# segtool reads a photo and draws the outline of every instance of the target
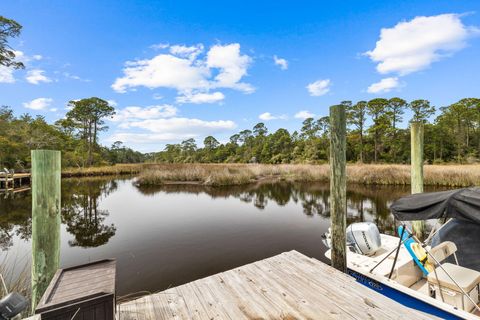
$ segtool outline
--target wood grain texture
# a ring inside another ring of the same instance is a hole
[[[307,257],[295,251],[291,251],[224,272],[141,298],[117,305],[117,319],[122,320],[185,319],[283,319],[287,320],[302,319],[436,319],[422,313],[405,307],[356,282],[353,278],[315,259]]]
[[[333,267],[343,272],[347,272],[346,243],[346,184],[347,179],[346,174],[346,110],[344,105],[338,105],[330,107],[330,204],[331,226],[332,248],[331,259]]]
[[[423,193],[424,179],[423,167],[424,143],[424,126],[423,122],[412,122],[411,125],[411,194],[419,193]],[[414,234],[421,239],[425,229],[425,221],[413,221],[412,224]]]
[[[32,309],[33,311],[48,286],[50,281],[56,272],[59,266],[60,255],[61,193],[61,155],[60,151],[45,150],[32,150],[31,154],[32,162]]]

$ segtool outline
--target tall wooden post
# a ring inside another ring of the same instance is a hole
[[[31,176],[32,192],[32,309],[33,311],[46,289],[59,266],[60,254],[60,229],[61,219],[60,215],[61,205],[61,155],[60,151],[43,150],[32,150],[31,154],[32,164]]]
[[[420,193],[424,192],[423,191],[424,178],[423,169],[424,137],[424,126],[422,122],[412,122],[411,125],[411,194]],[[418,237],[421,238],[424,232],[425,226],[424,221],[413,221],[412,224],[414,234]]]
[[[346,247],[346,112],[344,104],[330,107],[330,201],[331,227],[332,244],[331,257],[332,266],[337,269],[343,272],[347,272]]]

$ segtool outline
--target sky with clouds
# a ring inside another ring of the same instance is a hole
[[[159,151],[167,144],[194,137],[200,145],[206,135],[213,135],[225,142],[235,132],[251,128],[258,122],[264,122],[271,131],[282,127],[292,131],[299,128],[305,118],[327,116],[329,106],[344,100],[366,100],[378,97],[400,96],[408,100],[426,98],[439,107],[450,104],[463,97],[479,96],[480,46],[480,2],[431,0],[415,1],[315,1],[287,2],[229,1],[228,6],[216,1],[96,1],[21,0],[0,2],[0,14],[18,21],[24,28],[21,36],[10,43],[26,66],[25,70],[11,70],[0,66],[0,103],[12,107],[17,115],[27,113],[43,115],[51,122],[63,117],[69,100],[96,96],[109,101],[116,109],[116,115],[107,121],[110,129],[101,135],[101,143],[108,145],[118,140],[140,151]]]

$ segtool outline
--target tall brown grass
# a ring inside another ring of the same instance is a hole
[[[145,168],[140,173],[136,183],[140,185],[156,185],[176,183],[192,183],[212,186],[235,185],[246,184],[266,180],[301,181],[305,182],[312,181],[320,181],[325,182],[329,181],[329,165],[288,164],[277,165],[255,164],[157,164]],[[352,164],[347,166],[347,179],[348,183],[386,185],[410,185],[410,165],[360,164]],[[450,186],[455,187],[480,185],[480,165],[426,165],[424,169],[425,174],[424,185]]]
[[[137,174],[146,169],[152,166],[151,164],[138,163],[140,164],[119,164],[110,166],[90,167],[66,168],[62,169],[62,177],[74,177],[91,176],[118,175]]]

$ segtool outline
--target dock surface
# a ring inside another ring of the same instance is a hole
[[[291,251],[282,254],[188,283],[171,289],[117,305],[117,320],[186,319],[345,319],[435,319],[436,318],[406,307],[356,282],[355,279],[313,258],[308,257],[296,251]]]
[[[5,192],[10,191],[16,193],[30,190],[29,184],[26,186],[21,184],[26,180],[30,181],[31,177],[31,173],[10,173],[0,172],[0,192]]]

